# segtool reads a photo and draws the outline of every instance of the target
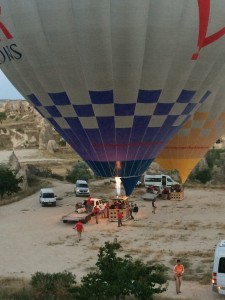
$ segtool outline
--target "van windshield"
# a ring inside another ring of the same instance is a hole
[[[54,193],[44,193],[43,196],[43,198],[54,198]]]
[[[85,184],[78,184],[78,187],[87,188],[88,188],[88,185],[84,183]]]

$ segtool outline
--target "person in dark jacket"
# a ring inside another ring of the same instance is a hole
[[[136,219],[136,215],[137,215],[139,209],[137,205],[138,204],[134,204],[133,211],[135,218],[133,219]]]
[[[152,213],[156,214],[154,213],[156,213],[156,209],[157,207],[155,205],[156,198],[155,197],[152,201]]]
[[[133,213],[133,204],[131,204],[130,209],[130,216],[132,220],[134,220]]]

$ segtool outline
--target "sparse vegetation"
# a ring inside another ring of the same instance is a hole
[[[7,119],[7,116],[5,112],[0,112],[0,123],[1,125],[3,121]]]
[[[205,156],[205,160],[207,165],[203,168],[200,168],[198,163],[195,169],[191,172],[188,178],[192,181],[199,181],[199,182],[204,184],[211,181],[212,180],[214,175],[213,171],[215,167],[219,167],[223,166],[224,156],[225,150],[223,149],[210,149]]]
[[[38,272],[33,275],[31,279],[31,285],[33,288],[31,293],[33,297],[32,299],[49,299],[54,300],[61,299],[59,300],[68,299],[73,299],[71,294],[71,290],[73,286],[74,286],[76,282],[75,278],[77,277],[70,272],[65,271],[61,273],[56,273],[50,274],[48,273]]]
[[[106,242],[104,247],[100,247],[96,267],[90,267],[86,270],[91,272],[81,279],[81,285],[76,285],[76,276],[70,272],[66,271],[52,274],[40,272],[36,272],[32,277],[30,282],[25,282],[21,280],[19,286],[13,288],[12,282],[17,283],[18,279],[5,279],[0,280],[0,296],[2,300],[27,300],[32,299],[36,300],[40,299],[59,300],[70,300],[74,299],[79,300],[85,299],[95,300],[100,299],[104,300],[117,299],[125,299],[126,296],[131,296],[135,299],[148,300],[153,299],[153,295],[162,293],[167,290],[168,284],[167,268],[164,265],[150,262],[146,264],[138,260],[134,261],[128,254],[124,258],[118,257],[116,253],[121,247],[120,243],[114,242],[115,243]],[[12,284],[5,284],[7,280]]]
[[[98,269],[94,272],[92,272],[82,278],[82,282],[81,286],[77,288],[75,299],[81,300],[92,299],[90,300],[99,299],[125,299],[125,296],[133,296],[137,299],[147,300],[153,299],[153,295],[163,293],[167,288],[167,274],[166,276],[167,268],[161,264],[155,264],[147,265],[140,261],[135,261],[128,255],[123,258],[117,256],[116,252],[121,248],[120,244],[116,242],[112,243],[106,242],[104,247],[100,248],[96,265]]]
[[[67,170],[66,180],[67,180],[70,182],[75,183],[77,179],[78,180],[84,180],[89,181],[92,177],[92,175],[86,163],[82,162],[77,162],[73,164],[70,170]]]
[[[20,186],[19,188],[19,182],[20,184],[23,180],[23,178],[21,175],[18,179],[16,176],[15,172],[10,170],[6,165],[2,164],[0,164],[0,196],[1,200],[2,200],[5,194],[10,195],[11,195],[21,190]]]

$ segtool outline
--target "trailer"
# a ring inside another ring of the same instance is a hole
[[[79,221],[80,221],[84,224],[88,223],[91,219],[92,213],[93,212],[85,213],[72,212],[67,215],[63,216],[62,219],[63,223],[73,222],[76,223]]]
[[[157,198],[158,194],[157,194],[146,192],[142,197],[143,200],[152,201]]]

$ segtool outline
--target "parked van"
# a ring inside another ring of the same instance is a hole
[[[144,183],[145,187],[153,186],[161,188],[164,187],[171,187],[173,185],[178,184],[177,182],[173,180],[170,176],[166,175],[145,175],[144,178]]]
[[[90,195],[89,186],[88,188],[88,183],[84,180],[77,180],[75,184],[74,191],[77,197],[78,196],[88,196]]]
[[[221,240],[217,245],[215,250],[214,259],[213,269],[212,278],[212,290],[217,293],[223,295],[225,295],[225,240]]]
[[[53,190],[54,189],[48,188],[42,188],[40,191],[39,202],[41,203],[42,207],[43,207],[48,205],[49,207],[50,205],[52,206],[56,206],[56,196]]]

